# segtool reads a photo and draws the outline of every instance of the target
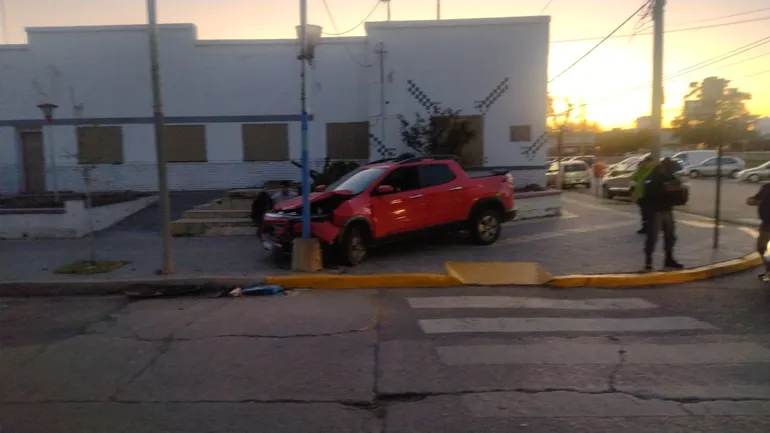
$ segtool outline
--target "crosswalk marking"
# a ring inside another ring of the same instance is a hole
[[[593,310],[629,310],[658,308],[655,304],[639,298],[603,298],[579,300],[559,299],[527,297],[495,296],[456,296],[454,297],[410,297],[406,299],[412,308],[421,309],[486,308],[550,309]]]
[[[497,345],[469,345],[436,347],[440,361],[445,365],[496,365],[529,364],[574,365],[616,365],[619,361],[619,350],[623,350],[624,364],[667,365],[744,364],[770,362],[770,350],[756,343],[745,342],[665,345],[657,344],[626,344],[621,348],[618,344],[595,343],[585,343],[570,341],[550,341],[545,343]]]
[[[575,318],[553,317],[517,318],[466,318],[432,319],[419,320],[419,324],[423,331],[429,334],[452,333],[520,333],[553,332],[644,332],[690,330],[713,330],[718,328],[711,325],[689,317],[681,316],[671,317],[639,318],[620,319],[616,318]]]

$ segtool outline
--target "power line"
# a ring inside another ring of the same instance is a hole
[[[692,21],[688,22],[684,24],[692,24],[704,22],[712,21],[740,16],[753,14],[759,12],[770,11],[770,7],[764,7],[766,8],[761,8],[748,11],[721,16]]]
[[[545,12],[551,4],[554,1],[552,0],[548,0],[547,2],[542,9],[540,13],[541,15],[545,13]]]
[[[770,70],[767,70],[760,72],[737,78],[730,81],[735,81],[742,80],[754,77],[765,74],[770,73]]]
[[[331,14],[330,9],[326,0],[323,0],[323,3],[326,10],[335,29],[339,33],[331,33],[323,32],[324,35],[331,36],[341,36],[352,32],[357,29],[367,21],[374,13],[379,7],[382,3],[382,0],[377,0],[374,6],[368,14],[355,26],[348,30],[340,33],[337,27]]]
[[[689,66],[664,77],[664,81],[668,81],[699,70],[711,65],[735,56],[742,53],[761,46],[770,42],[770,36],[759,39],[741,47],[734,49],[722,54]],[[650,86],[650,81],[609,95],[607,95],[580,105],[590,105],[610,99],[625,95]],[[770,72],[770,70],[742,77],[739,79],[744,79]],[[553,115],[556,116],[563,115],[564,112]]]
[[[335,30],[337,35],[345,33],[340,33],[335,20],[326,0],[322,0],[324,7],[329,18]],[[345,50],[352,61],[358,65],[362,67],[367,68],[373,66],[373,63],[367,64],[362,63],[354,57],[346,43],[343,42],[342,44]],[[377,0],[375,7],[366,18],[362,21],[362,23],[366,21],[373,12],[378,8],[381,3],[380,0]]]
[[[770,16],[764,17],[744,20],[708,25],[691,27],[678,29],[674,29],[665,31],[666,34],[700,30],[714,28],[730,26],[754,22],[770,20]],[[606,39],[608,37],[590,37],[586,38],[579,38],[551,41],[550,44],[561,43],[583,42]],[[641,33],[616,35],[611,36],[610,38],[625,38],[643,35],[652,35],[652,32],[639,32]]]
[[[627,18],[608,35],[604,38],[587,52],[568,67],[560,73],[553,78],[548,81],[549,84],[554,81],[567,72],[571,69],[590,54],[624,26],[640,12],[648,6],[653,0],[648,0],[639,8],[632,14]]]

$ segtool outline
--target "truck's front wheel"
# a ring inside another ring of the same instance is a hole
[[[488,209],[475,213],[470,222],[470,233],[472,241],[478,245],[490,245],[497,241],[501,232],[502,218],[499,211],[492,209]]]
[[[364,231],[360,226],[353,226],[348,229],[342,238],[342,241],[340,245],[342,259],[344,264],[352,266],[360,264],[365,258],[367,253],[366,238]]]

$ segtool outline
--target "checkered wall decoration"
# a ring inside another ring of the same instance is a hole
[[[431,111],[439,105],[435,102],[423,92],[421,88],[412,80],[407,80],[408,85],[407,90],[409,94],[413,96],[423,108],[427,111]]]
[[[537,154],[548,141],[548,135],[546,131],[528,146],[524,146],[521,153],[527,157],[531,162]]]
[[[489,110],[500,97],[508,90],[509,86],[509,78],[504,78],[484,99],[479,101],[475,101],[474,104],[477,110],[482,114],[486,114]]]
[[[372,147],[374,151],[378,153],[382,158],[392,158],[396,156],[396,152],[394,148],[390,148],[386,147],[382,140],[377,137],[373,134],[370,133],[369,135],[371,147]]]

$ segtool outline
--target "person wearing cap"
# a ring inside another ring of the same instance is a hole
[[[644,198],[649,206],[650,218],[646,232],[647,236],[644,249],[645,257],[645,271],[652,271],[652,257],[657,241],[659,233],[663,231],[665,256],[664,267],[668,269],[682,269],[683,265],[674,259],[673,252],[676,241],[675,226],[673,207],[681,204],[685,195],[681,181],[675,174],[678,169],[678,164],[669,158],[664,158],[651,172],[644,181]]]
[[[653,163],[653,158],[648,154],[639,164],[631,179],[634,182],[633,199],[639,207],[642,225],[640,229],[636,232],[639,234],[646,234],[649,225],[650,215],[650,208],[645,197],[645,180],[650,174],[655,167]]]

